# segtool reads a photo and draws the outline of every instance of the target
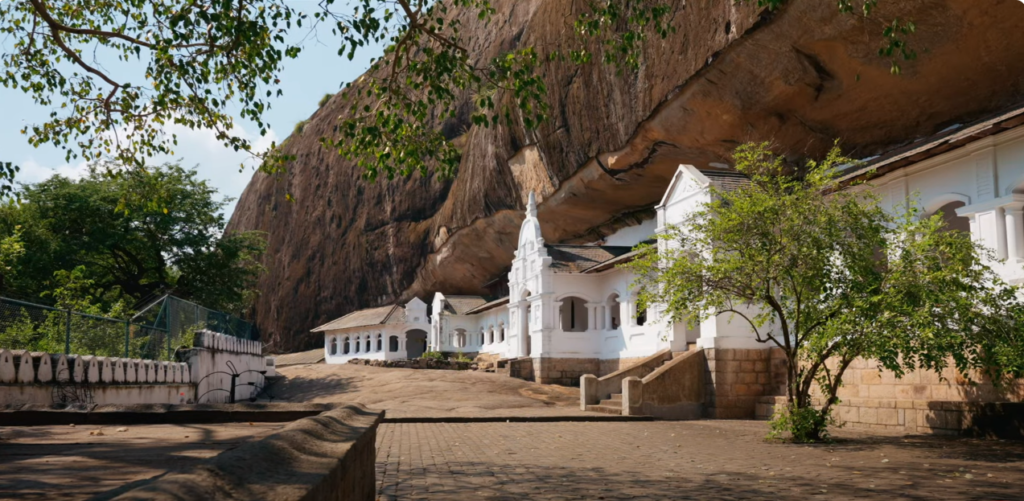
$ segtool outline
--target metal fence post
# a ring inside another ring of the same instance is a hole
[[[71,330],[71,326],[72,310],[67,308],[66,313],[66,324],[65,355],[70,355]]]
[[[125,341],[124,354],[124,358],[129,358],[130,330],[130,321],[125,321]]]

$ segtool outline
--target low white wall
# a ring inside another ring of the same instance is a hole
[[[231,373],[239,374],[236,383],[236,401],[246,400],[257,394],[265,383],[264,373],[268,370],[261,343],[206,331],[196,332],[194,348],[184,354],[184,362],[167,362],[147,360],[56,354],[0,349],[0,405],[49,404],[61,401],[61,394],[73,401],[88,399],[97,404],[151,404],[224,403],[230,400]]]
[[[224,335],[206,331],[196,332],[194,347],[183,356],[191,370],[193,377],[192,383],[198,385],[198,390],[190,398],[197,398],[196,403],[225,403],[230,401],[231,374],[238,374],[235,384],[235,402],[245,400],[257,394],[265,384],[266,361],[262,354],[262,346],[260,342],[239,339]]]

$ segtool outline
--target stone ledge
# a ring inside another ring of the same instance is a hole
[[[116,494],[116,500],[170,500],[193,499],[216,500],[282,500],[318,499],[373,500],[375,495],[375,450],[376,430],[384,413],[369,410],[357,405],[349,405],[299,420],[260,441],[250,442],[206,460],[187,472],[164,476],[127,491],[115,490],[100,496],[104,498]]]

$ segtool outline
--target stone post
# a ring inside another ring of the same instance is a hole
[[[622,415],[642,415],[643,391],[643,383],[641,379],[637,377],[628,377],[622,380]]]
[[[580,408],[585,411],[587,405],[593,405],[598,404],[600,399],[597,392],[598,382],[598,378],[590,374],[581,376],[580,381]]]

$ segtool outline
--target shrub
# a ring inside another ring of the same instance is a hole
[[[445,360],[444,356],[441,352],[437,351],[427,351],[420,357],[426,359],[431,359],[441,361]]]
[[[830,440],[828,426],[841,427],[832,414],[831,407],[820,410],[813,407],[796,407],[792,405],[788,405],[776,411],[769,424],[770,430],[767,438],[773,440],[788,440],[798,443],[810,443]]]

